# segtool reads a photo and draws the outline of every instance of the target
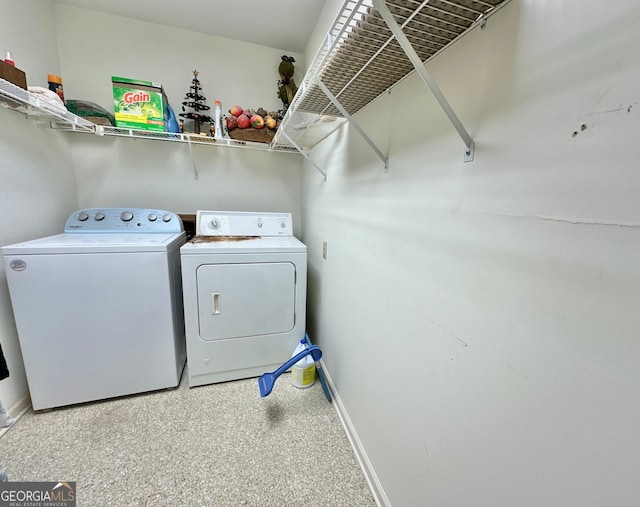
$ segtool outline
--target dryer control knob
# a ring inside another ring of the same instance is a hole
[[[209,226],[212,229],[218,229],[220,226],[221,225],[219,220],[214,218],[210,221]]]
[[[167,214],[164,214],[162,220],[165,222],[170,222],[172,218],[171,215]]]
[[[78,220],[81,221],[86,221],[89,217],[87,213],[83,212],[81,212],[78,216]]]
[[[100,212],[98,212],[94,214],[94,219],[97,221],[102,221],[105,217],[104,213]]]
[[[126,212],[122,212],[120,216],[122,221],[127,222],[132,220],[133,218],[133,213],[132,213],[128,211],[124,211]]]
[[[157,220],[157,215],[153,214],[149,214],[148,219],[149,221],[154,222]]]

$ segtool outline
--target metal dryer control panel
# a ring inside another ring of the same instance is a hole
[[[198,210],[196,216],[196,235],[203,236],[293,236],[291,213],[256,212],[210,211]]]

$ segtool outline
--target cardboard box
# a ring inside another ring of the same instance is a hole
[[[114,103],[115,122],[117,127],[155,131],[166,131],[166,127],[168,115],[167,106],[168,102],[161,84],[157,83],[112,76],[112,80]]]
[[[0,60],[0,78],[1,78],[23,89],[27,90],[26,75],[24,72],[13,66],[6,63],[2,60]]]

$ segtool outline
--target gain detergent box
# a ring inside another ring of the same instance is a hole
[[[168,102],[161,84],[157,83],[112,76],[115,119],[116,127],[154,131],[166,131],[166,120],[168,115],[167,106]]]

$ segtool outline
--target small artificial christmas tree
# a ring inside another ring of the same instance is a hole
[[[192,83],[190,87],[191,91],[186,94],[184,102],[182,102],[182,111],[179,116],[193,121],[193,134],[201,134],[201,123],[214,122],[210,116],[201,113],[201,111],[208,111],[211,107],[205,104],[206,98],[200,93],[201,91],[200,81],[198,79],[198,71],[194,69]],[[184,131],[183,122],[181,119],[180,123],[181,127],[181,131]],[[188,112],[185,108],[193,110]]]

